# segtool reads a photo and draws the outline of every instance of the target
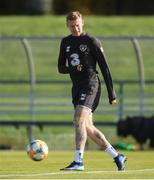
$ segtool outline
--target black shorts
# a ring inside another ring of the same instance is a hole
[[[84,85],[77,87],[72,87],[72,101],[74,105],[75,108],[77,105],[81,105],[85,106],[89,108],[94,112],[97,107],[99,103],[101,92],[101,86],[99,80],[98,82],[94,82],[89,85]]]

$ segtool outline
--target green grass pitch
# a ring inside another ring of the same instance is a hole
[[[72,161],[74,157],[74,151],[50,151],[47,159],[43,161],[39,162],[35,162],[28,158],[26,151],[0,151],[0,179],[133,179],[143,179],[154,178],[154,151],[142,151],[130,152],[126,151],[121,153],[127,154],[128,159],[126,165],[125,171],[121,172],[118,172],[116,166],[113,162],[112,158],[109,155],[102,151],[86,151],[85,154],[84,161],[85,167],[85,171],[81,172],[75,171],[60,171],[59,169],[63,167]]]

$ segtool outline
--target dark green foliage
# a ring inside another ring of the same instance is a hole
[[[111,15],[149,15],[154,14],[154,4],[153,0],[148,0],[148,4],[146,0],[138,1],[140,0],[86,0],[55,0],[5,0],[1,0],[0,3],[0,14],[7,15],[18,14],[16,15],[25,14],[31,15],[42,14],[47,14],[51,13],[58,14],[65,14],[70,11],[74,10],[78,10],[82,12],[84,14],[90,14]]]
[[[52,3],[51,5],[51,0],[12,0],[1,0],[0,3],[0,14],[7,15],[12,15],[12,14],[16,15],[27,14],[31,15],[42,14],[48,14],[51,9]]]
[[[130,14],[139,15],[150,14],[154,14],[154,4],[153,0],[149,0],[147,4],[147,0],[143,0],[139,2],[138,0],[96,0],[98,1],[92,0],[73,0],[75,1],[69,0],[53,0],[53,10],[55,14],[64,14],[69,11],[76,10],[76,9],[80,11],[85,14],[94,14],[113,15],[132,15]]]

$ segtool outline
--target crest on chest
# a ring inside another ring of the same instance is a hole
[[[80,51],[85,52],[88,48],[86,44],[81,44],[79,47]]]

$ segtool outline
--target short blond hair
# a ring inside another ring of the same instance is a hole
[[[66,19],[67,23],[70,19],[70,21],[74,21],[78,19],[79,18],[83,19],[82,18],[82,14],[78,11],[72,11],[68,13],[66,17]]]

